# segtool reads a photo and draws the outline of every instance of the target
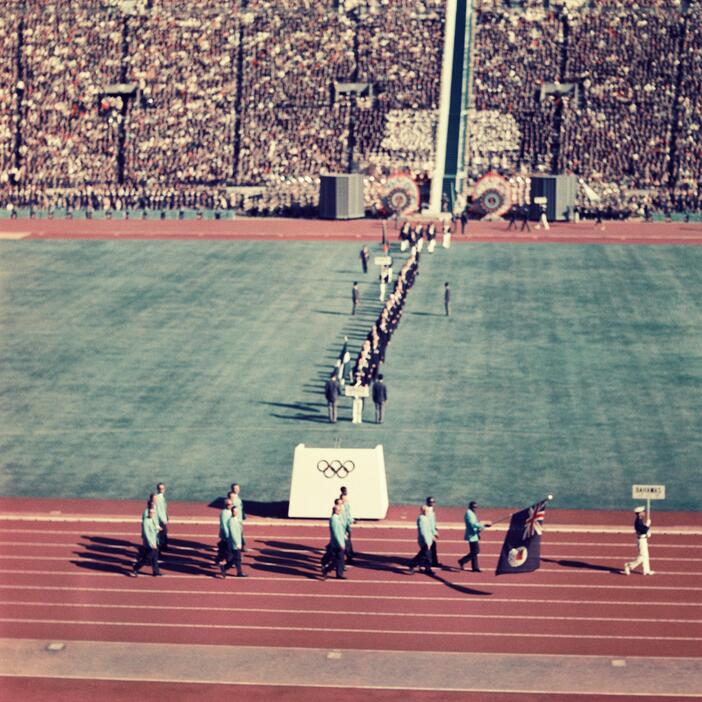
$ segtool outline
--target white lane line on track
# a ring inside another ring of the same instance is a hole
[[[81,552],[82,560],[76,560],[76,555],[65,557],[52,556],[0,555],[0,560],[37,561],[41,562],[56,561],[65,563],[84,564],[100,564],[105,563],[100,554],[93,554],[89,552]],[[606,569],[586,568],[578,569],[580,575],[603,576],[609,576],[618,574]],[[655,573],[659,576],[688,576],[693,577],[702,575],[702,573],[694,571],[663,571],[656,568]],[[263,560],[259,559],[253,563],[245,560],[244,565],[249,566],[281,566],[277,560]],[[547,568],[541,567],[538,572],[561,574],[572,572],[573,569],[564,568]],[[213,575],[217,572],[212,562],[187,563],[202,568],[206,567],[210,568]],[[107,564],[116,567],[125,567],[132,564],[125,556],[126,562],[122,563],[111,562]],[[309,574],[317,574],[318,570],[316,562],[308,564]],[[364,570],[362,556],[358,556],[358,570]],[[168,558],[164,558],[161,563],[168,573],[169,563]],[[59,575],[69,574],[71,571],[54,571],[54,574]],[[180,563],[176,560],[171,563],[176,567]],[[672,559],[676,562],[683,559]],[[651,560],[655,563],[655,558]],[[408,554],[407,559],[411,558]]]
[[[191,595],[209,597],[232,597],[239,598],[250,597],[347,599],[354,600],[376,600],[416,602],[416,597],[393,595],[372,594],[366,595],[331,593],[297,593],[258,591],[252,592],[169,589],[147,590],[135,590],[131,588],[106,588],[49,586],[39,585],[10,585],[0,584],[0,590],[31,590],[67,592],[116,593],[134,594],[158,597],[165,594],[180,595]],[[477,605],[496,603],[510,603],[522,605],[537,604],[549,604],[558,605],[562,604],[593,605],[597,606],[604,605],[636,607],[701,607],[699,602],[632,601],[628,600],[568,600],[529,598],[500,598],[491,596],[489,600],[477,599],[468,601],[462,596],[443,597],[429,596],[422,596],[422,600],[450,603],[460,602],[464,604],[473,603]]]
[[[631,532],[627,531],[624,538],[615,542],[600,541],[594,542],[566,541],[550,541],[547,543],[567,546],[577,546],[618,547],[627,548],[636,547],[635,540],[631,538]],[[397,543],[409,543],[416,544],[416,534],[409,535],[405,538],[387,538],[360,536],[354,527],[354,541],[362,542]],[[136,524],[136,528],[126,531],[91,531],[89,537],[119,537],[138,538],[140,525]],[[173,539],[200,539],[211,542],[216,539],[217,527],[202,533],[184,533],[178,532],[173,534]],[[248,537],[255,540],[278,540],[291,538],[291,534],[259,534],[254,530],[246,532]],[[305,542],[311,541],[328,542],[328,524],[324,529],[320,528],[319,534],[306,534],[302,537],[294,538],[304,538]],[[0,534],[16,533],[37,536],[37,529],[8,529],[0,528]],[[697,540],[688,544],[660,543],[660,547],[697,549]],[[52,533],[61,535],[78,534],[77,538],[84,536],[85,529],[57,530]],[[465,544],[464,539],[441,539],[440,544]],[[671,531],[664,535],[657,529],[655,536],[696,536],[690,533],[678,534]],[[501,543],[502,537],[497,540],[492,538],[488,535],[482,541],[489,543]]]
[[[302,542],[279,541],[283,539],[289,539],[291,535],[262,535],[246,531],[247,538],[253,542],[276,541],[298,545],[321,544],[312,548],[323,548],[328,540],[328,534],[305,535]],[[629,549],[636,548],[635,540],[630,539],[614,542],[599,541],[595,542],[561,541],[548,539],[545,545],[552,547],[587,547]],[[127,532],[99,532],[88,534],[78,533],[73,542],[62,545],[75,546],[77,541],[84,538],[96,538],[125,537],[136,545],[138,537],[138,530],[131,530]],[[353,532],[353,543],[406,544],[416,544],[416,538],[395,539],[385,538],[371,538],[359,536]],[[200,543],[214,549],[217,539],[215,534],[182,534],[178,533],[172,536],[173,540],[203,539]],[[656,548],[673,549],[686,549],[697,552],[698,547],[695,543],[685,544],[657,543]],[[34,539],[23,541],[0,540],[0,544],[31,546],[38,543]],[[439,543],[443,545],[460,545],[466,548],[466,541],[459,539],[441,539]],[[0,530],[0,534],[19,533],[26,534],[36,537],[39,533],[35,530]],[[499,545],[498,541],[483,537],[482,544]],[[59,545],[59,542],[40,542],[49,546]],[[54,534],[69,535],[73,532],[55,532]],[[175,545],[175,548],[187,549],[192,547]],[[109,543],[103,546],[110,547]]]
[[[628,590],[643,588],[650,590],[662,590],[702,592],[702,587],[680,586],[661,586],[653,584],[656,578],[627,578],[620,576],[627,584],[611,585],[540,583],[482,581],[462,581],[449,584],[465,587],[485,587],[498,588],[503,587],[565,589],[605,589]],[[389,585],[394,587],[398,585],[426,585],[445,588],[447,584],[439,579],[428,576],[413,577],[408,575],[404,580],[358,580],[350,579],[338,582],[347,586],[362,585]],[[29,575],[42,575],[54,577],[86,577],[86,572],[65,571],[65,572],[18,569],[4,569],[3,573]],[[299,576],[283,578],[256,574],[247,581],[261,582],[268,581],[289,583],[294,582],[309,582],[309,578]],[[169,571],[166,577],[179,580],[194,579],[201,580],[209,576],[202,574],[177,574]],[[93,577],[106,578],[125,578],[125,573],[106,573],[93,571],[89,575]],[[549,570],[541,568],[538,572],[563,573],[563,570]],[[330,578],[327,583],[334,582],[336,578]],[[639,580],[647,582],[638,585]]]
[[[90,550],[101,549],[92,556],[99,560],[99,553],[120,552],[127,548],[132,548],[136,550],[140,545],[136,542],[120,545],[69,543],[35,542],[18,542],[0,541],[0,547],[4,546],[28,548],[58,548],[87,549],[86,556],[90,554]],[[542,559],[581,560],[586,559],[596,561],[608,560],[618,562],[625,560],[632,550],[632,545],[621,545],[628,550],[623,556],[606,556],[599,554],[542,554]],[[310,547],[310,550],[301,549],[272,547],[263,547],[269,550],[274,549],[276,553],[285,554],[314,555],[321,555],[325,547]],[[657,556],[657,554],[652,556],[651,560],[656,562],[662,561],[702,563],[702,558],[676,557]],[[364,555],[383,556],[401,556],[395,551],[361,551],[356,549],[357,558],[362,561]],[[202,555],[205,549],[189,547],[174,546],[169,553],[180,555],[184,552]],[[456,558],[465,555],[465,551],[446,552],[442,550],[442,557]],[[481,549],[481,555],[489,557],[497,557],[500,551]],[[206,555],[216,552],[216,546],[208,545]],[[246,553],[261,553],[261,549],[251,548]],[[667,546],[657,546],[656,551],[668,548]],[[7,554],[0,557],[4,558],[19,557]],[[360,539],[354,539],[354,544],[361,543]],[[442,541],[441,544],[459,543]],[[550,542],[548,546],[559,545]],[[316,549],[318,553],[314,553],[311,549]],[[249,538],[249,542],[257,540]]]
[[[583,617],[532,615],[508,615],[457,613],[432,613],[419,616],[429,616],[433,618],[495,619],[516,620],[591,622],[595,621],[606,622],[658,623],[685,624],[702,624],[702,620],[652,618],[614,617]],[[338,610],[290,609],[270,608],[246,608],[236,607],[235,613],[255,613],[307,615],[311,614],[338,617],[346,614],[352,616],[393,617],[408,617],[408,612],[353,611],[341,614]],[[0,605],[59,607],[88,609],[92,608],[105,609],[140,610],[167,610],[173,612],[173,606],[155,605],[111,604],[60,602],[22,601],[0,600]],[[208,612],[232,612],[232,607],[219,607],[185,606],[178,604],[177,610]]]
[[[0,514],[0,521],[72,523],[81,524],[138,524],[139,520],[132,516],[66,515],[34,514]],[[549,533],[631,535],[632,531],[631,527],[619,526],[582,527],[577,525],[559,524],[548,524]],[[304,522],[292,521],[250,519],[246,525],[250,528],[273,526],[280,528],[307,528],[324,529],[328,528],[328,520],[312,520]],[[386,521],[355,524],[354,529],[361,530],[405,530],[416,532],[416,527],[411,519],[401,522]],[[207,526],[216,533],[218,526],[218,517],[207,518],[169,519],[169,525],[184,526]],[[702,529],[697,527],[677,526],[664,527],[656,526],[656,535],[679,535],[702,536]],[[441,531],[463,531],[466,525],[446,522],[440,525]],[[493,532],[507,532],[508,524],[499,524],[491,528]]]
[[[600,640],[604,639],[629,640],[650,639],[645,634],[640,637],[608,634],[604,635],[592,635],[580,633],[572,634],[541,634],[506,632],[505,633],[460,631],[456,632],[444,631],[439,632],[428,629],[420,630],[397,630],[309,627],[297,627],[227,624],[200,624],[164,622],[115,622],[96,620],[33,619],[2,617],[0,621],[4,623],[69,625],[80,626],[107,626],[147,628],[151,627],[166,628],[241,630],[268,631],[290,631],[345,634],[408,635],[466,637],[477,637],[481,638],[498,637],[561,639],[589,639]],[[702,642],[702,637],[676,637],[656,636],[656,641],[675,641]]]
[[[343,690],[366,690],[381,691],[385,690],[403,692],[410,690],[413,692],[495,694],[539,695],[548,699],[549,696],[571,697],[622,697],[634,700],[644,698],[660,699],[662,697],[699,700],[699,695],[695,693],[630,692],[604,691],[536,690],[515,688],[443,687],[433,687],[389,685],[344,684]],[[227,681],[223,682],[197,679],[179,679],[174,683],[188,685],[225,685],[233,689],[237,686],[256,687],[292,688],[335,689],[332,684],[307,682],[302,683],[286,682],[282,683],[238,680],[234,682]],[[172,679],[147,676],[127,677],[91,675],[90,680],[99,681],[174,684]],[[52,676],[42,675],[33,675],[32,678],[53,680],[53,679],[85,681],[82,675],[57,674]],[[2,673],[6,677],[26,677],[26,674]]]

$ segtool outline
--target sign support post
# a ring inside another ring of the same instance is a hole
[[[638,500],[642,499],[646,499],[647,505],[647,511],[648,519],[651,519],[651,500],[665,500],[665,485],[632,485],[632,499]]]

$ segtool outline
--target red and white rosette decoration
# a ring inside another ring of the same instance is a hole
[[[386,180],[383,191],[382,200],[384,207],[387,211],[401,213],[406,215],[414,213],[419,209],[420,199],[419,187],[412,176],[408,173],[404,172],[397,172],[390,175]]]
[[[484,214],[491,217],[499,217],[507,213],[510,209],[512,205],[511,187],[508,179],[494,172],[490,172],[479,179],[475,185],[473,191],[473,202],[477,204]]]

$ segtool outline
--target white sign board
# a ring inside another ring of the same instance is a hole
[[[375,256],[374,259],[374,264],[380,266],[390,266],[392,262],[392,258],[389,256]]]
[[[665,499],[665,485],[632,485],[632,499],[646,499],[650,500]]]
[[[369,386],[357,386],[345,385],[344,390],[345,396],[350,397],[356,397],[365,398],[369,397]]]
[[[295,518],[328,518],[331,514],[334,500],[339,497],[341,485],[347,487],[353,517],[365,519],[385,519],[389,505],[383,447],[379,445],[372,449],[320,448],[306,447],[303,443],[295,446],[288,516]]]

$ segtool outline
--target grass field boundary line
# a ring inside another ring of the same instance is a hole
[[[625,617],[582,617],[516,614],[516,615],[460,613],[432,613],[420,616],[429,616],[433,618],[441,618],[524,620],[562,621],[577,622],[613,622],[687,624],[695,625],[702,624],[702,620],[690,619],[645,618]],[[25,601],[0,600],[0,606],[31,606],[35,607],[101,609],[144,610],[164,610],[173,611],[173,606],[155,604],[153,605],[94,603]],[[341,613],[337,610],[262,608],[246,608],[236,607],[236,613],[250,613],[314,615],[328,615],[332,617],[347,616],[390,617],[406,617],[408,612],[351,611],[347,613]],[[186,606],[179,603],[177,610],[205,612],[232,612],[231,607],[218,607]]]
[[[188,595],[218,597],[238,597],[309,598],[404,601],[416,602],[416,597],[394,595],[322,593],[293,593],[260,591],[252,592],[185,590],[158,589],[160,590],[139,590],[138,595]],[[700,608],[700,602],[660,601],[598,600],[565,600],[530,598],[508,598],[490,597],[490,603],[540,604],[549,604],[604,605],[638,607],[668,607],[675,606]],[[108,593],[121,593],[133,595],[135,591],[130,588],[106,588],[22,585],[14,585],[0,584],[0,590],[29,590]],[[448,597],[422,596],[423,601],[452,602],[465,603],[465,598],[457,595]]]
[[[420,633],[424,636],[443,637],[477,637],[481,638],[498,637],[531,638],[586,639],[599,640],[603,639],[630,640],[649,639],[646,635],[632,636],[611,634],[603,635],[592,635],[583,633],[567,634],[553,634],[502,632],[455,631],[413,630],[396,630],[313,627],[308,626],[298,627],[251,625],[229,623],[225,624],[204,624],[164,622],[115,622],[96,620],[27,619],[23,618],[0,617],[0,622],[11,624],[41,624],[77,626],[107,626],[145,628],[153,627],[162,628],[208,629],[270,631],[293,631],[323,633],[415,636]],[[682,637],[656,636],[656,641],[671,641],[702,642],[702,637]]]
[[[121,523],[133,524],[139,521],[138,516],[72,515],[58,515],[11,513],[0,513],[0,521],[39,522],[68,523]],[[596,527],[548,523],[547,532],[560,533],[583,533],[632,534],[632,527],[604,526]],[[267,526],[317,528],[328,528],[328,520],[311,520],[303,522],[295,520],[269,520],[247,519],[247,527]],[[412,522],[382,521],[375,523],[355,523],[354,530],[377,529],[399,529],[416,531],[416,525]],[[702,536],[702,528],[692,527],[673,527],[656,527],[656,534],[665,535],[681,535]],[[218,527],[218,517],[214,516],[208,519],[198,518],[171,518],[168,525],[206,525],[214,528]],[[441,523],[441,531],[463,531],[466,526],[462,524]],[[502,524],[492,527],[493,532],[507,532],[508,524]]]

